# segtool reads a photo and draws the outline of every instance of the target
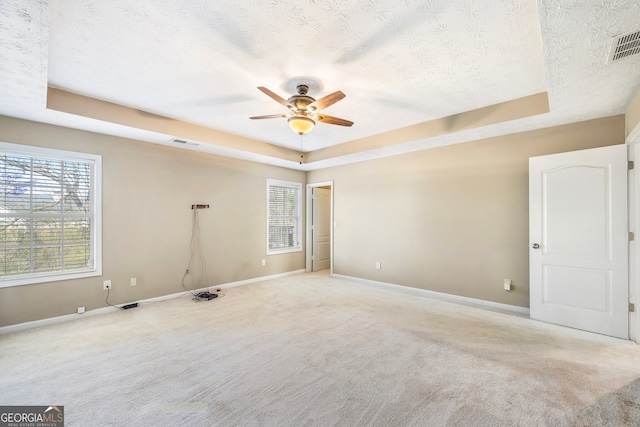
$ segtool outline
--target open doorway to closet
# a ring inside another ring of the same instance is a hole
[[[324,270],[328,269],[331,274],[333,270],[333,181],[310,184],[307,184],[307,191],[306,196],[307,204],[306,209],[307,215],[306,228],[307,232],[306,245],[306,271],[310,272]]]

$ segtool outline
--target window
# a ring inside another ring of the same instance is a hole
[[[101,275],[101,197],[100,192],[101,156],[4,143],[0,142],[0,287],[4,287]]]
[[[298,183],[274,180],[267,179],[267,254],[273,254],[300,251],[302,250],[301,239],[301,204],[302,184]]]

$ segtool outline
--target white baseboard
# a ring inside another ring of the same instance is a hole
[[[121,308],[109,306],[87,311],[81,314],[70,314],[44,319],[20,323],[3,327],[0,327],[0,335],[2,335],[25,330],[68,321],[119,311]],[[195,290],[197,292],[215,288],[225,289],[284,277],[305,272],[304,268],[299,270],[260,277],[218,285],[216,285],[201,289]],[[185,295],[194,291],[184,291],[182,292],[125,303],[119,303],[120,306],[136,302],[140,304],[164,301],[180,297]]]
[[[302,273],[303,273],[307,270],[303,269],[282,273],[266,276],[262,276],[257,278],[244,280],[243,281],[231,282],[217,287],[224,289],[253,283],[275,279],[289,276]]]
[[[356,281],[370,285],[379,286],[407,293],[450,301],[463,303],[501,310],[516,313],[521,315],[530,316],[530,311],[528,308],[489,301],[467,297],[421,289],[412,287],[377,281],[355,277],[336,274],[332,274],[333,277]]]
[[[8,326],[0,327],[0,335],[7,334],[40,327],[63,322],[80,319],[84,317],[90,317],[118,311],[121,309],[115,307],[105,307],[87,311],[81,314],[71,314],[32,321],[25,322]]]

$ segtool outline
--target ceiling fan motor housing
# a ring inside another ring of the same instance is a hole
[[[298,110],[297,113],[300,113],[302,109],[302,111],[306,111],[306,107],[311,103],[315,102],[315,99],[307,95],[309,87],[303,84],[297,85],[297,90],[298,94],[290,97],[287,102],[293,106]]]
[[[313,102],[315,101],[315,99],[309,96],[303,95],[294,95],[288,99],[287,102],[292,105],[298,110],[302,110],[306,111],[307,106]]]

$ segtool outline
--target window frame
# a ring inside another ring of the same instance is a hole
[[[52,271],[0,277],[0,288],[4,288],[41,283],[78,279],[102,275],[102,156],[94,154],[10,143],[0,141],[0,152],[4,153],[32,158],[40,158],[73,162],[85,162],[93,164],[93,174],[90,192],[93,196],[93,214],[90,241],[93,241],[92,253],[93,263],[93,268],[82,271]]]
[[[302,244],[302,183],[272,179],[267,179],[266,186],[266,255],[273,255],[297,252],[303,251]],[[270,248],[270,240],[269,242],[271,216],[269,211],[270,197],[270,188],[273,187],[282,187],[291,188],[297,191],[297,207],[296,217],[295,234],[296,244],[290,247],[274,249]]]

